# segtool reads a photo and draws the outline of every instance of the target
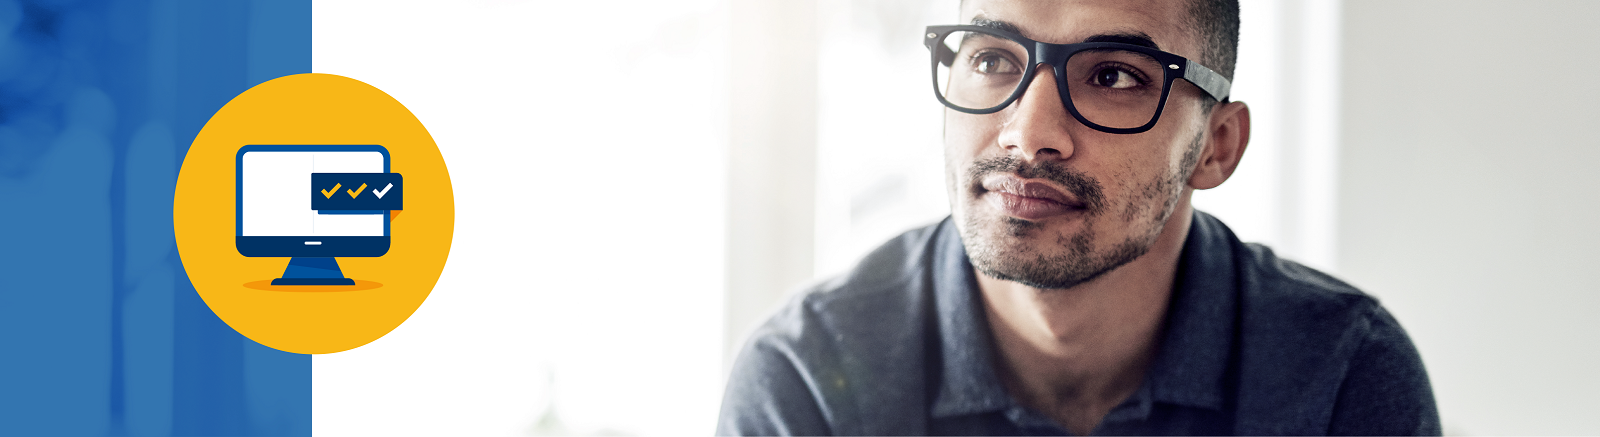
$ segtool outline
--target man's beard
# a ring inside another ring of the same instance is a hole
[[[1072,234],[1051,236],[1039,235],[1047,230],[1040,224],[1003,215],[979,218],[969,210],[960,229],[969,259],[977,270],[992,278],[1017,282],[1032,287],[1046,289],[1066,289],[1089,281],[1145,255],[1155,243],[1181,196],[1183,186],[1192,173],[1201,148],[1201,137],[1197,136],[1184,155],[1181,165],[1139,185],[1129,202],[1117,216],[1131,225],[1142,215],[1151,215],[1144,228],[1106,250],[1096,250],[1096,223],[1106,215],[1108,207],[1100,184],[1092,178],[1049,161],[1027,164],[1010,155],[976,161],[967,172],[968,193],[981,190],[980,180],[991,173],[1012,173],[1024,179],[1046,179],[1069,191],[1086,206],[1081,229]],[[1032,246],[1023,244],[1025,239],[1053,238],[1056,247],[1065,248],[1065,253],[1042,253]],[[1158,201],[1161,211],[1150,214]]]

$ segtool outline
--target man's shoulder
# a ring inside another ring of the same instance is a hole
[[[941,229],[937,223],[907,231],[877,247],[846,272],[815,283],[801,290],[800,296],[807,304],[820,309],[828,309],[836,306],[857,304],[860,300],[874,301],[896,294],[903,294],[907,288],[925,278],[931,266],[935,242]]]
[[[1380,307],[1377,299],[1354,286],[1329,274],[1289,259],[1280,257],[1269,247],[1255,243],[1241,243],[1242,253],[1236,260],[1241,274],[1242,295],[1247,304],[1265,305],[1288,311],[1306,311],[1327,315],[1331,312],[1366,313]]]
[[[871,252],[856,267],[841,275],[803,288],[751,335],[738,357],[725,394],[719,434],[888,434],[921,428],[918,414],[925,403],[922,385],[925,332],[930,295],[929,268],[940,228],[939,224],[906,232]]]
[[[1267,246],[1254,243],[1239,243],[1235,254],[1240,316],[1239,335],[1246,342],[1245,346],[1268,346],[1284,347],[1297,343],[1309,365],[1328,362],[1327,358],[1352,353],[1351,342],[1360,342],[1374,327],[1373,318],[1389,316],[1377,298],[1340,279],[1319,270],[1277,255]],[[1294,355],[1279,351],[1274,356],[1284,358]]]
[[[1336,342],[1351,329],[1361,329],[1366,321],[1382,308],[1377,299],[1354,286],[1329,274],[1280,256],[1266,245],[1243,242],[1216,217],[1196,211],[1184,257],[1186,266],[1185,280],[1197,282],[1184,287],[1200,293],[1219,293],[1232,296],[1231,303],[1204,299],[1198,302],[1215,302],[1207,305],[1230,305],[1237,309],[1239,335],[1260,340],[1287,338],[1290,333],[1306,333],[1296,341],[1311,342],[1321,341]]]
[[[848,271],[803,287],[793,294],[780,310],[772,316],[757,334],[768,336],[777,335],[779,339],[797,339],[804,335],[823,335],[834,337],[857,334],[851,331],[879,331],[883,324],[900,319],[915,318],[922,309],[932,261],[933,247],[941,229],[939,223],[910,230],[886,242],[872,251]]]
[[[1381,423],[1373,424],[1376,430],[1437,433],[1437,413],[1433,412],[1431,392],[1419,356],[1405,331],[1375,297],[1346,282],[1321,271],[1276,255],[1266,246],[1231,239],[1239,312],[1236,336],[1241,369],[1239,409],[1254,412],[1242,415],[1239,429],[1261,434],[1323,432],[1350,427],[1352,412],[1374,402],[1386,403],[1389,411],[1384,414],[1355,414]],[[1389,399],[1371,394],[1390,393]]]

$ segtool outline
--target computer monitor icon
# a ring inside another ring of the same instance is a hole
[[[311,208],[312,201],[308,194],[317,190],[312,185],[312,173],[389,173],[390,157],[386,148],[376,145],[246,145],[239,150],[236,160],[236,246],[240,254],[249,257],[291,257],[282,277],[273,280],[271,285],[353,285],[354,281],[344,276],[334,257],[378,257],[387,253],[391,243],[389,210],[346,211],[318,211]]]

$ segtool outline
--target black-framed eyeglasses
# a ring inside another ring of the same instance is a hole
[[[965,113],[984,114],[996,112],[1008,106],[1023,94],[1040,63],[1052,66],[1062,102],[1070,114],[1085,125],[1107,133],[1128,134],[1145,132],[1155,125],[1163,109],[1174,80],[1182,77],[1220,102],[1229,96],[1230,81],[1212,70],[1178,55],[1139,45],[1111,42],[1057,44],[1035,41],[1013,32],[975,25],[927,26],[923,41],[931,53],[934,84],[937,98],[946,106]]]

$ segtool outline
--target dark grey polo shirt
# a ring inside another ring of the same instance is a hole
[[[1419,356],[1405,332],[1375,299],[1334,278],[1276,256],[1264,246],[1241,243],[1227,227],[1210,215],[1196,212],[1186,243],[1159,350],[1138,390],[1106,415],[1093,434],[1194,434],[1299,435],[1334,434],[1439,435],[1440,427],[1431,388]],[[1066,430],[1010,397],[995,372],[995,351],[972,268],[953,223],[949,220],[904,234],[868,255],[853,271],[801,293],[752,335],[736,362],[726,390],[718,427],[718,434],[985,435],[1067,434]]]

